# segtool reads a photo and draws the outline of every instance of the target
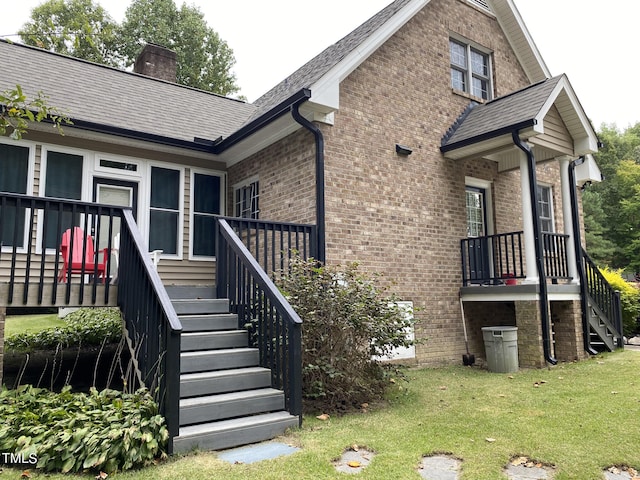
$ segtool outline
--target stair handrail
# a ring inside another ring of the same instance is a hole
[[[254,300],[258,300],[258,309],[265,301],[269,302],[270,307],[282,316],[286,330],[288,350],[288,372],[283,372],[283,385],[287,406],[290,413],[299,417],[300,423],[302,419],[302,320],[258,262],[224,218],[218,218],[217,255],[217,283],[219,290],[222,285],[226,286],[231,308],[239,307],[239,300],[236,293],[245,287],[230,285],[232,279],[224,277],[231,271],[238,282],[249,279],[244,278],[244,272],[238,272],[236,264],[230,266],[228,256],[231,252],[250,277],[251,291],[258,285],[264,298],[254,291],[248,292]],[[269,349],[271,354],[281,344],[271,345],[259,345],[260,349]],[[273,372],[273,365],[269,365],[272,369],[272,383],[275,376],[279,378],[279,372]],[[267,338],[268,342],[280,342],[279,338]],[[275,333],[271,332],[271,337],[276,337]],[[259,357],[263,358],[263,351]]]
[[[180,348],[182,325],[148,253],[147,248],[130,209],[124,209],[120,233],[118,287],[118,304],[122,312],[130,342],[130,348],[135,354],[140,383],[146,385],[158,404],[160,413],[165,418],[169,435],[168,454],[173,453],[173,438],[179,435]]]
[[[615,329],[619,347],[623,347],[623,341],[622,337],[623,333],[622,314],[620,302],[620,293],[614,289],[601,272],[595,263],[589,256],[586,251],[582,248],[582,254],[584,269],[584,275],[586,282],[587,292],[590,298],[593,302],[606,317]]]

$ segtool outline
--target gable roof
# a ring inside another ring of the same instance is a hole
[[[527,87],[483,104],[472,102],[441,140],[441,151],[451,158],[459,158],[470,152],[466,147],[473,146],[473,154],[482,150],[482,143],[495,148],[501,144],[509,144],[512,131],[528,130],[530,137],[544,132],[544,119],[551,107],[555,105],[574,142],[575,155],[597,152],[597,139],[596,134],[566,76],[564,74]]]
[[[49,97],[49,104],[64,109],[77,126],[97,130],[104,127],[113,129],[110,133],[133,137],[137,132],[160,142],[164,138],[168,144],[173,140],[186,145],[193,143],[195,137],[213,140],[231,135],[252,115],[256,107],[250,104],[218,95],[141,75],[50,52],[38,48],[10,42],[0,39],[0,58],[2,62],[2,73],[0,77],[0,91],[14,88],[18,83],[29,98],[33,98],[41,90]]]

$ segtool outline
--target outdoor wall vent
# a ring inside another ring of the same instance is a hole
[[[400,155],[407,156],[411,154],[413,150],[409,147],[404,145],[398,144],[396,144],[396,153]]]

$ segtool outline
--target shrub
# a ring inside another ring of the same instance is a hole
[[[411,346],[414,342],[406,336],[406,329],[412,326],[413,321],[397,303],[398,298],[379,285],[379,275],[368,276],[358,271],[358,263],[351,263],[344,268],[329,266],[321,266],[314,260],[305,261],[294,259],[289,270],[283,273],[278,283],[287,299],[302,318],[303,368],[303,393],[306,408],[320,409],[326,412],[349,408],[380,398],[390,384],[387,374],[390,366],[382,363],[376,358],[387,356],[394,348]]]
[[[632,336],[638,329],[637,320],[640,315],[640,289],[633,284],[626,281],[622,275],[622,270],[615,270],[603,268],[601,272],[612,287],[616,290],[620,292],[622,310],[623,328],[625,336]]]
[[[133,394],[125,394],[112,390],[97,391],[93,388],[89,394],[72,393],[67,386],[60,394],[28,386],[23,386],[15,390],[0,389],[0,417],[3,421],[0,427],[0,452],[12,452],[26,459],[37,457],[37,468],[47,471],[76,472],[87,470],[111,472],[147,465],[160,456],[165,456],[168,433],[163,417],[158,414],[157,406],[148,392],[142,389]]]
[[[65,316],[66,326],[47,329],[36,332],[25,332],[9,336],[5,340],[5,349],[28,352],[36,350],[54,349],[59,345],[65,348],[81,346],[98,345],[105,343],[117,343],[122,336],[122,318],[118,308],[82,308]]]

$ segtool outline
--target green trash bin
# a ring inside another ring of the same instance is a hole
[[[517,372],[519,367],[518,357],[517,334],[517,327],[509,326],[498,326],[494,327],[482,327],[487,362],[489,371],[497,373],[510,373]]]

